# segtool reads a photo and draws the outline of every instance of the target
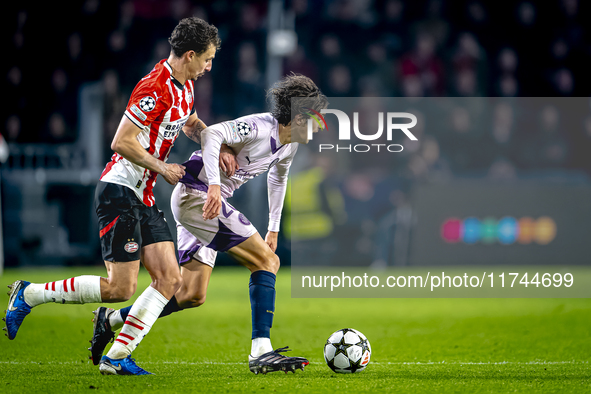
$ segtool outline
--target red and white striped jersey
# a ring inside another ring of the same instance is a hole
[[[142,131],[136,136],[140,144],[154,157],[165,162],[168,158],[171,149],[179,133],[194,110],[194,80],[189,80],[183,85],[172,76],[172,68],[166,60],[162,60],[155,66],[153,70],[138,83],[133,91],[124,114]],[[106,182],[118,184],[131,188],[142,201],[148,206],[153,206],[155,202],[153,190],[158,174],[135,164],[127,160],[117,153],[115,153],[101,175],[100,180]]]

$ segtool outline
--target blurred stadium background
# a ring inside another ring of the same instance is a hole
[[[218,27],[223,42],[211,72],[197,82],[196,104],[199,117],[208,124],[266,110],[264,90],[282,75],[292,71],[310,76],[328,96],[425,97],[581,97],[574,101],[548,100],[533,106],[493,106],[489,117],[477,123],[467,109],[451,110],[441,127],[425,127],[417,145],[385,163],[375,156],[351,164],[303,153],[304,164],[295,167],[291,179],[316,198],[288,200],[294,212],[316,218],[317,230],[301,230],[328,265],[350,261],[357,265],[400,265],[434,263],[445,252],[449,262],[467,263],[505,246],[498,236],[502,218],[513,218],[523,231],[495,256],[508,262],[526,263],[531,250],[541,256],[554,245],[553,262],[565,250],[561,241],[573,234],[576,242],[569,247],[571,262],[584,262],[587,250],[583,240],[588,224],[588,213],[591,135],[590,86],[586,81],[591,55],[589,40],[589,4],[576,0],[527,1],[441,0],[297,0],[192,2],[188,0],[139,0],[113,1],[85,0],[62,6],[45,2],[11,2],[3,7],[2,38],[8,54],[3,63],[2,95],[1,192],[4,265],[8,267],[43,265],[101,265],[93,202],[94,186],[111,153],[110,144],[134,85],[161,59],[169,56],[168,36],[180,18],[197,15]],[[258,179],[237,195],[234,202],[263,233],[267,218],[265,179]],[[182,163],[197,146],[181,134],[169,161]],[[155,198],[173,228],[169,205],[170,186],[160,180]],[[284,237],[279,252],[284,265],[290,262],[289,244]],[[452,245],[478,244],[473,249],[448,249]],[[479,239],[465,238],[466,228],[473,228]],[[472,210],[461,201],[477,201]]]

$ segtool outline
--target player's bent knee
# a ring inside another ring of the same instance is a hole
[[[183,280],[181,274],[180,276],[180,272],[178,276],[175,276],[172,286],[174,287],[175,291],[175,292],[182,287]]]
[[[280,261],[279,257],[275,254],[274,253],[269,255],[257,264],[256,265],[258,269],[268,271],[277,274],[278,271],[280,266]]]
[[[122,302],[123,301],[128,301],[136,293],[137,287],[137,283],[133,282],[135,283],[130,284],[127,286],[120,288],[119,291],[118,298],[120,298]]]
[[[119,299],[120,297],[120,302],[124,302],[127,301],[132,298],[136,291],[136,287],[132,288],[134,289],[127,289],[122,292],[121,293]]]
[[[278,271],[280,267],[280,261],[279,257],[275,254],[274,253],[274,258],[272,259],[271,268],[273,269],[270,271],[276,274]]]
[[[166,296],[170,295],[171,296],[175,294],[178,289],[182,286],[182,278],[180,274],[175,273],[158,279],[153,279],[152,286]]]
[[[181,309],[185,309],[198,307],[204,304],[206,299],[206,294],[201,294],[199,293],[191,296],[187,299],[179,299],[179,295],[177,293],[177,301]]]
[[[190,308],[193,308],[198,307],[204,304],[206,299],[206,296],[204,295],[197,295],[190,300]]]
[[[120,280],[119,281],[114,278],[109,278],[107,282],[108,284],[108,288],[105,293],[107,297],[104,301],[117,302],[123,302],[127,301],[132,298],[135,293],[137,289],[137,282],[126,281],[124,282]]]
[[[110,301],[115,302],[123,302],[127,301],[131,298],[132,298],[135,293],[137,288],[136,284],[132,285],[134,286],[128,287],[122,287],[116,288],[111,292],[111,296]]]
[[[179,272],[177,274],[169,276],[167,279],[167,282],[168,280],[170,286],[176,290],[178,290],[182,285],[182,281],[183,283],[182,277]]]

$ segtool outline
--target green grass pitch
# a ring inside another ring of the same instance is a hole
[[[278,276],[276,311],[272,337],[274,347],[291,346],[293,354],[307,357],[311,362],[305,370],[287,374],[279,372],[256,376],[248,370],[246,358],[250,349],[250,310],[248,292],[248,271],[243,268],[220,267],[214,270],[206,303],[202,307],[177,313],[158,321],[133,355],[139,364],[156,376],[102,376],[87,358],[94,305],[45,305],[35,308],[25,321],[15,341],[0,338],[0,393],[41,392],[45,393],[110,392],[274,392],[426,392],[591,392],[591,299],[290,299],[290,270],[281,270]],[[357,328],[369,338],[373,349],[372,361],[364,372],[351,375],[336,375],[324,363],[322,352],[324,343],[332,332],[345,327]],[[80,274],[106,274],[103,268],[50,269],[6,270],[0,281],[3,287],[18,279],[41,282],[63,279]],[[142,270],[137,294],[149,283],[148,274]],[[3,291],[0,301],[5,306],[8,298]]]

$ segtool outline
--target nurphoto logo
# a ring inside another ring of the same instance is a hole
[[[417,117],[411,113],[405,112],[387,112],[385,116],[383,112],[378,112],[378,130],[372,134],[368,134],[362,133],[359,129],[359,112],[353,112],[353,133],[356,138],[363,141],[375,141],[382,137],[384,130],[384,118],[386,119],[386,136],[388,141],[392,140],[395,131],[402,131],[410,140],[414,141],[418,140],[414,134],[409,130],[417,125]],[[313,121],[316,121],[321,129],[329,129],[323,114],[332,114],[336,116],[338,123],[338,137],[339,141],[351,141],[351,122],[349,116],[343,111],[336,109],[323,109],[318,112],[310,109],[310,118],[307,125],[308,139],[313,140]],[[374,150],[378,152],[382,150],[395,153],[403,151],[403,146],[399,144],[392,144],[374,143],[372,144],[351,144],[347,145],[329,144],[319,144],[319,152],[333,150],[337,152],[341,151],[354,152],[368,152]],[[399,123],[399,119],[406,119],[411,121],[406,123]]]

